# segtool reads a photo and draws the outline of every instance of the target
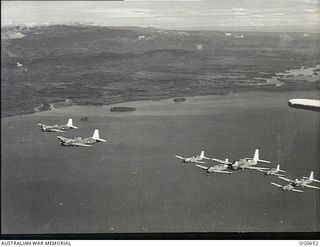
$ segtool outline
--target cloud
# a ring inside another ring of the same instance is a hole
[[[245,12],[236,12],[233,14],[238,15],[247,15],[249,13]]]
[[[85,13],[89,14],[104,15],[107,17],[115,17],[119,18],[123,17],[125,18],[129,18],[144,17],[142,18],[150,17],[154,17],[155,15],[156,14],[152,14],[152,11],[148,9],[134,8],[102,8],[98,9],[94,9],[84,10]]]
[[[125,1],[98,1],[94,2],[88,1],[4,1],[1,5],[2,25],[7,23],[22,24],[34,22],[39,25],[46,23],[51,23],[60,24],[76,22],[83,23],[101,23],[101,25],[128,26],[129,25],[142,26],[157,26],[164,28],[184,28],[216,26],[239,26],[243,25],[254,26],[261,25],[268,26],[314,26],[319,25],[318,15],[319,11],[317,6],[314,0],[271,0],[267,1],[249,0],[230,0],[226,1],[216,0],[151,0],[146,1],[136,0],[127,0]]]
[[[125,2],[201,2],[204,0],[125,0]]]
[[[249,9],[243,8],[239,8],[233,7],[232,10],[237,11],[245,11]]]

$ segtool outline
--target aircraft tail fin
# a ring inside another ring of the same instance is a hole
[[[254,155],[253,160],[257,162],[270,163],[272,162],[269,161],[260,159],[259,154],[259,149],[256,149]]]
[[[99,142],[106,142],[106,140],[100,138],[99,135],[99,130],[97,129],[96,128],[92,137],[92,139],[93,139]]]
[[[309,180],[312,180],[310,181],[314,180],[314,172],[312,170],[310,174]]]
[[[278,164],[276,170],[280,172],[287,172],[285,171],[280,169],[280,164]]]
[[[254,155],[253,159],[254,161],[258,161],[259,159],[259,149],[256,149]]]
[[[210,160],[210,158],[209,158],[204,155],[204,151],[201,151],[200,157],[201,159],[205,159]]]
[[[67,125],[69,127],[74,129],[78,129],[79,128],[75,126],[74,127],[73,122],[72,118],[69,118]]]

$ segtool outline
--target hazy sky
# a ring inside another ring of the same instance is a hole
[[[175,29],[184,28],[191,29],[195,28],[220,26],[221,27],[242,26],[246,27],[255,26],[261,26],[261,28],[272,26],[285,27],[293,26],[313,28],[319,27],[320,20],[319,11],[320,0],[188,0],[173,0],[159,1],[151,0],[145,1],[131,0],[113,2],[103,1],[9,1],[1,1],[2,25],[38,24],[54,24],[79,23],[94,24],[112,26],[148,26],[162,28],[170,28]]]

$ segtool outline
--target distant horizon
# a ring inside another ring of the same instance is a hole
[[[216,0],[181,0],[151,1],[127,0],[114,2],[98,1],[94,2],[86,1],[1,1],[1,26],[36,26],[59,25],[71,25],[76,24],[108,27],[109,26],[119,27],[128,26],[147,27],[168,30],[192,30],[259,31],[263,31],[282,32],[287,30],[291,31],[320,33],[320,10],[318,0],[284,0],[280,1],[276,0],[265,1],[257,0],[230,0],[226,1]]]
[[[320,33],[319,27],[292,26],[215,26],[197,27],[189,28],[191,27],[171,28],[164,28],[149,26],[122,25],[102,25],[91,23],[61,23],[41,24],[35,25],[37,24],[28,23],[24,24],[15,25],[17,24],[11,24],[1,25],[2,28],[10,28],[21,27],[32,28],[39,27],[62,26],[72,26],[77,27],[75,26],[110,28],[148,28],[162,30],[175,31],[208,31],[229,32],[287,32],[310,33]]]

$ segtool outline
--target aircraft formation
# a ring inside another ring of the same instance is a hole
[[[92,146],[92,144],[99,142],[106,142],[106,140],[99,137],[99,129],[95,129],[92,137],[79,137],[69,138],[61,136],[57,136],[58,139],[61,145],[65,147],[72,147],[70,146],[77,147],[88,147]],[[65,132],[68,130],[77,129],[79,128],[73,125],[73,120],[70,118],[67,123],[68,124],[58,125],[59,124],[49,125],[38,123],[38,124],[43,132]]]
[[[201,151],[200,155],[185,157],[178,155],[174,155],[184,163],[188,163],[193,164],[209,173],[213,173],[232,174],[234,171],[247,169],[252,170],[256,170],[262,172],[266,175],[273,175],[289,183],[287,185],[282,185],[272,182],[270,183],[283,191],[305,192],[296,188],[303,188],[305,187],[315,189],[320,189],[320,187],[309,185],[313,182],[320,183],[320,180],[314,179],[314,172],[312,171],[309,177],[296,178],[295,180],[283,177],[286,171],[280,169],[279,163],[276,168],[260,167],[256,166],[259,162],[264,163],[271,163],[270,161],[261,159],[259,155],[259,149],[256,149],[253,158],[242,158],[231,162],[227,157],[225,160],[214,158],[205,157],[204,151]],[[93,135],[90,137],[79,137],[69,138],[61,136],[57,136],[57,138],[63,147],[91,147],[93,143],[106,142],[106,140],[99,137],[99,129],[95,129]],[[78,129],[78,127],[73,125],[71,117],[66,124],[60,125],[56,124],[50,125],[39,123],[38,124],[43,132],[66,132],[67,130]],[[209,166],[202,165],[207,163],[207,161],[213,161],[219,163],[215,165]]]
[[[178,155],[174,156],[179,159],[184,163],[188,163],[195,164],[195,166],[200,168],[204,170],[209,173],[215,173],[232,174],[234,171],[247,169],[252,170],[256,170],[262,172],[267,176],[273,175],[289,183],[285,185],[281,185],[273,182],[271,184],[279,188],[283,191],[305,192],[296,188],[303,188],[305,187],[315,189],[320,189],[320,187],[309,185],[313,182],[320,183],[319,180],[314,179],[314,173],[312,170],[309,177],[296,178],[295,180],[290,179],[284,177],[285,170],[280,170],[280,164],[277,165],[276,168],[257,167],[258,162],[265,163],[271,163],[270,161],[259,159],[259,149],[256,149],[253,158],[244,158],[230,162],[228,158],[224,160],[215,158],[209,158],[204,155],[204,151],[201,151],[200,155],[189,157],[183,157]],[[211,166],[205,166],[206,161],[210,161],[210,160],[219,163]]]

